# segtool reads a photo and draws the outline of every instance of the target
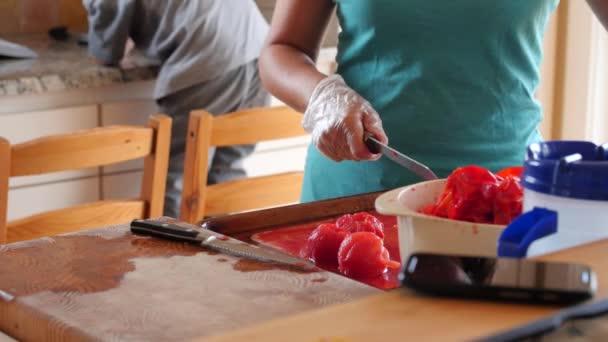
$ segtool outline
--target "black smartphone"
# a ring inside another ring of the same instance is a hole
[[[481,257],[418,253],[410,256],[400,272],[400,281],[406,287],[432,295],[475,298],[560,305],[572,304],[592,298],[596,290],[596,276],[589,266],[578,264],[534,261],[526,259]]]

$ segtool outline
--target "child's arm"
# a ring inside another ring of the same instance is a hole
[[[89,53],[95,57],[101,63],[107,65],[118,65],[125,53],[125,47],[129,36],[134,7],[134,0],[83,0],[84,5],[88,12],[89,30],[88,37]]]

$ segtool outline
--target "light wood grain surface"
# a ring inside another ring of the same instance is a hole
[[[133,127],[114,126],[110,127],[96,128],[90,130],[68,134],[40,138],[12,146],[11,176],[20,176],[86,168],[105,165],[144,157],[151,152],[153,141],[153,129],[145,127]]]
[[[154,138],[155,145],[153,151],[144,158],[144,170],[142,183],[141,198],[147,203],[147,213],[146,218],[163,216],[164,202],[170,150],[172,119],[166,115],[160,114],[152,116],[149,120],[149,124],[154,130],[155,135]]]
[[[22,341],[73,341],[96,340],[169,341],[184,340],[232,331],[252,324],[366,296],[379,291],[325,271],[303,272],[296,268],[285,268],[226,255],[211,253],[197,246],[132,235],[125,225],[74,234],[6,245],[0,248],[0,330]]]
[[[6,227],[7,223],[8,201],[10,169],[10,164],[11,160],[10,155],[10,143],[4,138],[0,137],[0,208],[0,244],[4,244],[6,241],[7,228]]]
[[[260,324],[230,334],[197,340],[203,342],[254,341],[330,342],[405,341],[463,341],[481,337],[503,331],[556,312],[560,308],[509,304],[434,298],[418,296],[402,288],[388,293],[376,295],[363,299]],[[593,267],[597,274],[599,287],[596,299],[608,297],[608,261],[605,256],[608,251],[608,240],[544,256],[542,260],[585,263]]]

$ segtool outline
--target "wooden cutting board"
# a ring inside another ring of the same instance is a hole
[[[318,271],[307,273],[297,270],[209,252],[197,246],[132,235],[126,225],[0,247],[0,330],[22,341],[136,340],[141,341],[175,341],[223,333],[266,320],[346,301],[380,292],[370,287],[328,272]]]

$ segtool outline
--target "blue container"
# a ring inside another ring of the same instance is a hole
[[[608,143],[600,146],[591,142],[581,141],[547,141],[549,142],[536,143],[529,146],[522,176],[522,186],[527,189],[546,194],[575,199],[608,201]]]
[[[519,257],[539,255],[562,249],[576,246],[598,240],[608,238],[608,157],[608,144],[598,146],[591,142],[579,141],[550,141],[529,145],[522,175],[522,185],[524,189],[523,209],[524,214],[505,229],[499,241],[499,255]]]

